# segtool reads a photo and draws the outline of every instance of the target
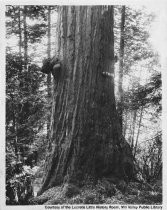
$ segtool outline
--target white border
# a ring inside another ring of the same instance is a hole
[[[165,0],[110,0],[112,1],[106,0],[98,0],[94,1],[90,0],[58,0],[60,1],[54,0],[24,0],[14,0],[16,1],[10,0],[0,0],[0,59],[1,57],[0,64],[0,113],[1,111],[0,120],[0,136],[1,140],[0,151],[0,165],[1,163],[0,170],[0,210],[11,209],[13,210],[18,209],[45,209],[45,205],[39,206],[6,206],[5,203],[5,42],[6,44],[5,37],[5,5],[106,5],[129,5],[127,4],[134,5],[146,5],[144,4],[152,5],[154,4],[161,7],[164,14],[164,21],[167,27],[167,1]],[[164,48],[162,60],[162,70],[163,68],[162,77],[163,86],[162,97],[162,102],[163,106],[162,115],[163,142],[163,181],[164,179],[163,186],[163,210],[167,209],[167,185],[166,181],[167,177],[167,169],[166,165],[167,155],[167,52],[166,47]],[[165,46],[167,46],[167,28],[165,28],[165,39],[162,41]],[[158,38],[161,39],[161,37]]]

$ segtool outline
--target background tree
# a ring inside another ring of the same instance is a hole
[[[123,76],[122,89],[124,96],[123,100],[120,104],[120,73],[120,67],[116,65],[116,74],[115,80],[117,93],[116,91],[117,108],[119,113],[120,107],[122,108],[122,112],[123,134],[130,144],[133,151],[135,157],[137,153],[137,161],[142,151],[137,149],[140,147],[140,141],[144,141],[145,137],[146,136],[152,139],[154,134],[156,136],[159,131],[159,127],[156,123],[153,128],[154,121],[151,122],[148,128],[148,122],[151,117],[155,118],[159,125],[160,111],[159,113],[155,111],[159,106],[159,105],[152,107],[150,97],[157,94],[156,91],[159,93],[159,103],[161,99],[160,93],[161,85],[159,87],[153,82],[151,78],[158,77],[160,68],[158,59],[158,55],[154,53],[149,41],[150,34],[149,33],[150,25],[155,17],[153,14],[146,12],[145,8],[138,9],[131,7],[126,7],[126,13],[124,14],[123,8],[120,5],[115,8],[116,13],[115,16],[115,51],[118,53],[121,48],[119,45],[120,44],[119,40],[121,40],[121,18],[125,14],[124,32],[124,63],[123,67],[124,69]],[[144,90],[145,88],[150,86],[150,80],[154,87],[157,87],[155,93],[150,95],[140,91],[142,86]],[[145,96],[148,97],[147,103],[145,103]],[[132,104],[131,96],[133,95],[134,99]],[[122,61],[120,56],[119,61],[119,65]],[[137,99],[137,95],[140,96],[140,100]],[[149,134],[147,129],[149,129],[150,129]],[[140,151],[139,153],[136,151]]]
[[[32,125],[37,119],[36,123],[38,122],[41,110],[44,114],[45,105],[45,100],[42,94],[45,92],[41,90],[42,85],[43,87],[44,78],[40,72],[39,66],[33,64],[33,59],[38,56],[31,55],[30,50],[31,52],[32,47],[31,45],[37,44],[41,41],[43,36],[46,35],[46,30],[44,29],[47,25],[47,15],[45,6],[7,6],[6,14],[7,16],[7,35],[8,39],[12,38],[18,40],[19,46],[19,56],[17,53],[17,49],[7,48],[7,72],[7,80],[8,84],[12,83],[14,87],[14,93],[17,88],[18,94],[14,96],[15,105],[21,106],[20,103],[22,103],[22,107],[25,106],[28,119],[33,119]],[[35,116],[38,116],[38,119],[33,118],[29,107],[34,107],[34,105],[43,109],[37,111]],[[15,107],[14,112],[18,116],[16,120],[15,124],[19,124],[18,120],[21,116],[24,109],[18,110],[20,109]],[[34,142],[37,136],[32,137],[34,132],[37,134],[36,131],[31,132],[30,137],[31,141],[28,142],[29,136],[28,134],[27,142],[30,146]],[[43,116],[40,121],[42,123],[38,125],[40,129],[46,124],[45,115]],[[27,127],[31,126],[27,120],[24,125]],[[25,63],[27,67],[25,73],[23,68]],[[10,72],[14,68],[16,70],[11,73]],[[36,91],[34,91],[34,84],[36,87]],[[15,79],[11,80],[12,75]],[[13,49],[13,54],[10,53]],[[13,74],[15,71],[15,77]],[[11,98],[9,96],[8,100]]]
[[[121,13],[121,24],[120,29],[121,27],[120,38],[120,44],[119,61],[119,79],[118,83],[119,85],[118,84],[119,93],[120,97],[118,107],[118,111],[120,119],[121,128],[122,130],[123,118],[122,116],[123,112],[123,106],[122,108],[123,104],[123,74],[124,58],[124,42],[125,30],[124,32],[125,28],[125,10],[126,10],[125,6],[122,6]]]
[[[14,168],[16,164],[21,161],[23,165],[28,165],[32,167],[38,163],[41,165],[45,148],[44,145],[46,141],[46,135],[47,131],[45,128],[47,124],[47,118],[49,114],[50,104],[47,106],[48,102],[46,97],[47,95],[47,86],[46,79],[40,71],[39,67],[45,55],[47,55],[47,51],[38,50],[42,44],[43,48],[47,39],[46,29],[48,25],[47,6],[14,6],[8,5],[6,9],[7,43],[8,42],[6,61],[6,78],[7,86],[6,91],[7,95],[6,106],[8,111],[6,115],[6,136],[7,154],[6,158],[7,164],[7,171],[9,172],[11,168]],[[14,171],[12,175],[13,176],[6,180],[10,189],[10,181],[13,181],[15,175]],[[15,42],[15,45],[11,45],[9,41]],[[51,7],[52,11],[54,12],[55,7]],[[9,199],[9,203],[13,203],[13,201]],[[14,157],[10,155],[14,153]]]
[[[48,50],[47,48],[48,59],[51,59],[51,8],[52,7],[48,6]],[[47,76],[47,80],[48,96],[48,100],[50,103],[51,99],[51,74],[50,72]],[[48,115],[47,126],[47,136],[49,139],[49,135],[50,121],[50,115]]]

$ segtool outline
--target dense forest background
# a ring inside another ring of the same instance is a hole
[[[46,147],[49,140],[51,111],[54,78],[50,73],[46,75],[41,72],[42,63],[45,58],[50,59],[57,54],[58,38],[57,30],[58,6],[6,6],[6,38],[7,42],[6,53],[6,203],[10,205],[17,204],[32,204],[29,200],[36,195],[40,187],[44,170]],[[115,196],[107,195],[107,197],[98,199],[96,193],[91,188],[79,198],[72,200],[68,200],[69,203],[122,203],[156,203],[158,204],[162,202],[162,144],[161,113],[162,109],[161,102],[161,65],[158,52],[156,52],[151,44],[151,36],[150,31],[152,24],[156,19],[156,15],[150,12],[144,7],[135,8],[130,6],[114,6],[114,46],[115,62],[114,66],[115,70],[114,77],[116,106],[121,127],[122,134],[130,146],[135,163],[136,177],[131,184],[123,183],[117,184],[118,192],[110,189]],[[59,200],[58,204],[63,202],[67,203],[67,200]],[[104,189],[103,195],[106,193]]]

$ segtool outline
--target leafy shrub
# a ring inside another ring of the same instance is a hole
[[[32,174],[28,171],[24,169],[21,162],[19,162],[14,165],[14,172],[13,176],[8,179],[6,185],[6,204],[9,205],[19,204],[24,205],[29,203],[29,197],[30,199],[33,195],[33,190],[31,181],[32,177]]]

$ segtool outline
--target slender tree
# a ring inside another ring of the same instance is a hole
[[[21,8],[20,7],[22,6],[19,6],[18,9],[19,10],[18,21],[19,35],[19,53],[21,59],[22,56],[22,34],[21,21]]]
[[[134,156],[135,158],[136,154],[138,143],[140,131],[141,125],[143,114],[143,106],[142,106],[140,111],[139,122],[137,133],[135,145],[134,150]]]
[[[51,8],[52,7],[48,6],[48,43],[47,47],[48,45],[47,54],[49,60],[51,57]],[[50,103],[51,97],[51,74],[50,72],[47,76],[47,82],[48,96],[48,100]],[[49,135],[50,121],[50,115],[48,116],[47,127],[47,136],[49,139]]]
[[[17,142],[18,144],[17,128],[17,120],[15,110],[14,104],[14,100],[12,95],[10,95],[12,100],[12,118],[13,124],[12,129],[14,136],[14,145],[15,153],[16,157],[18,153],[18,147]]]
[[[41,38],[46,34],[45,13],[45,6],[6,6],[7,25],[7,33],[9,40],[11,35],[18,39],[18,47],[14,49],[16,52],[7,51],[6,62],[6,80],[7,85],[6,92],[8,97],[7,104],[8,111],[7,112],[7,139],[13,143],[16,153],[23,148],[25,144],[31,144],[34,139],[36,133],[39,127],[41,130],[41,124],[47,124],[44,118],[44,113],[47,112],[43,110],[44,102],[42,101],[43,95],[38,89],[41,84],[42,79],[41,74],[37,65],[32,64],[32,58],[30,55],[30,48],[30,44],[39,42]],[[42,18],[42,22],[40,24],[28,25],[27,22],[27,17],[38,20]],[[27,69],[28,56],[29,54],[29,66],[28,71],[22,71],[22,67]],[[13,128],[10,132],[11,121],[13,125]],[[35,32],[34,32],[33,28],[37,28]],[[45,25],[45,32],[43,29]],[[41,111],[43,114],[39,114]],[[24,134],[26,133],[26,139]],[[11,136],[15,136],[15,139]]]
[[[24,68],[27,69],[28,59],[28,44],[27,29],[27,19],[26,21],[27,17],[27,6],[24,6],[23,14],[23,18],[24,32]]]
[[[134,148],[134,140],[135,132],[136,122],[137,114],[137,110],[134,110],[132,115],[133,115],[132,123],[131,134],[131,147],[133,151]]]
[[[61,71],[56,73],[57,77],[54,78],[54,89],[50,133],[48,148],[46,153],[45,168],[42,186],[38,194],[40,194],[49,188],[67,182],[76,183],[91,177],[96,180],[104,176],[105,177],[112,175],[122,178],[133,175],[133,165],[130,147],[122,137],[119,121],[116,110],[114,91],[114,81],[113,77],[114,69],[114,47],[113,24],[113,6],[64,6],[59,8],[58,27],[58,57],[61,62]]]
[[[123,113],[123,87],[122,89],[123,81],[123,76],[124,60],[124,54],[125,32],[125,6],[122,6],[121,13],[121,27],[120,25],[121,30],[120,35],[120,44],[119,61],[119,83],[118,87],[119,93],[119,99],[118,110],[120,121],[121,129],[122,131],[123,115],[122,117]]]

